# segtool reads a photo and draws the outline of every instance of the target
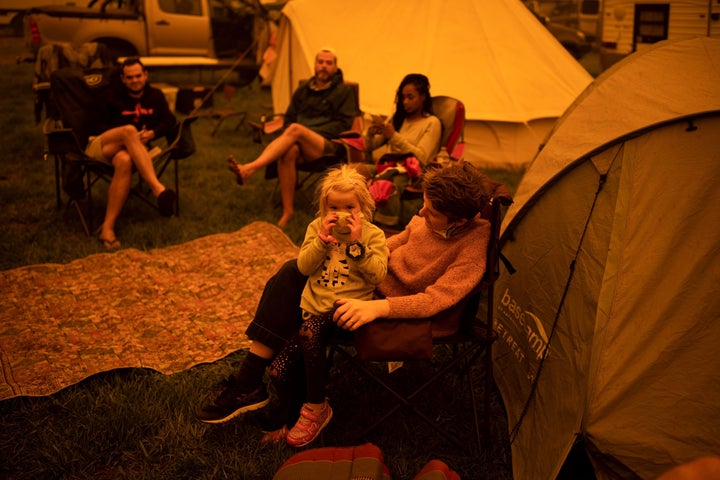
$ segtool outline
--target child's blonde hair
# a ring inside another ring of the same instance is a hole
[[[347,165],[341,166],[343,167],[330,169],[319,186],[318,191],[318,215],[324,217],[328,212],[327,201],[328,195],[332,190],[341,193],[354,193],[360,205],[361,211],[367,221],[372,221],[375,204],[374,200],[369,191],[366,178],[355,169]]]

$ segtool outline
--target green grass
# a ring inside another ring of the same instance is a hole
[[[216,381],[236,370],[245,353],[240,351],[222,360],[167,377],[151,370],[129,369],[100,374],[48,397],[8,399],[0,403],[0,479],[94,478],[109,479],[208,478],[267,479],[293,451],[286,447],[263,447],[258,444],[259,429],[242,419],[211,427],[195,421],[194,414]],[[86,236],[74,210],[64,205],[56,209],[52,159],[43,158],[44,137],[33,119],[32,65],[12,62],[21,49],[21,39],[0,38],[0,76],[5,94],[0,97],[2,148],[0,155],[0,270],[33,264],[69,262],[104,250],[95,238]],[[274,184],[257,175],[246,187],[237,187],[224,162],[229,152],[242,162],[253,158],[261,149],[251,141],[244,126],[234,132],[238,118],[229,118],[214,138],[209,135],[214,123],[202,118],[192,126],[199,152],[181,163],[181,216],[165,220],[144,204],[130,198],[116,227],[124,248],[152,249],[185,242],[201,236],[234,231],[255,220],[275,222],[280,214],[274,195]],[[395,480],[412,478],[430,458],[442,458],[466,479],[511,479],[504,412],[497,393],[493,392],[491,440],[494,446],[472,455],[457,451],[412,417],[402,416],[368,439],[380,445]],[[339,362],[333,371],[330,390],[337,415],[322,438],[325,445],[347,445],[355,431],[384,407],[387,397]],[[443,423],[450,424],[466,439],[470,432],[466,416],[468,400],[456,378],[449,375],[444,386],[423,400]],[[269,92],[254,84],[226,101],[220,93],[214,99],[216,107],[228,105],[254,112],[264,111],[270,102]],[[298,244],[314,212],[307,191],[296,199],[296,214],[286,232]],[[208,74],[186,73],[151,74],[156,81],[213,83]],[[487,173],[514,189],[521,175],[498,170]],[[415,376],[409,367],[396,374],[400,383],[410,385]],[[483,371],[475,372],[482,386]],[[451,414],[439,411],[446,404]],[[106,197],[100,188],[100,203]]]
[[[58,210],[55,199],[54,164],[52,157],[44,158],[44,139],[40,126],[33,122],[32,69],[31,64],[5,65],[3,72],[6,87],[13,95],[1,98],[4,115],[0,119],[0,131],[4,132],[0,179],[0,222],[4,227],[0,233],[0,246],[3,252],[0,270],[28,264],[71,261],[104,250],[98,241],[86,236],[75,210],[66,205],[67,200],[63,195],[63,204]],[[193,124],[193,133],[199,152],[179,163],[181,216],[169,219],[162,219],[148,206],[132,198],[127,202],[116,227],[116,232],[124,246],[146,250],[183,242],[212,233],[234,231],[254,220],[276,221],[280,214],[274,192],[275,181],[264,181],[261,174],[257,175],[243,188],[236,187],[232,174],[226,169],[225,159],[231,152],[242,162],[256,157],[261,147],[251,141],[244,125],[235,133],[238,117],[230,117],[214,137],[209,136],[215,123],[209,119],[200,119]],[[240,109],[261,113],[270,99],[269,92],[255,84],[240,90],[229,103],[219,93],[215,98],[215,106],[230,105]],[[313,216],[307,196],[298,195],[298,214],[287,230],[292,239],[299,242],[305,225]],[[104,212],[105,186],[98,183],[98,202],[94,224],[99,225]],[[170,185],[173,171],[170,167],[161,180]],[[184,81],[179,73],[170,73],[163,76]],[[186,75],[191,81],[194,75]]]
[[[16,398],[0,402],[0,449],[3,457],[0,478],[188,478],[268,479],[294,451],[285,446],[263,446],[258,443],[260,432],[250,421],[241,418],[224,424],[209,426],[194,420],[194,411],[201,404],[213,380],[236,370],[243,353],[237,353],[211,365],[202,365],[176,375],[165,376],[149,370],[129,369],[100,374],[51,396],[42,398]],[[368,439],[381,447],[387,463],[395,479],[412,478],[431,458],[440,458],[457,470],[466,479],[509,479],[509,471],[502,408],[495,393],[493,401],[493,434],[499,444],[472,456],[448,445],[431,430],[406,413],[392,421]],[[330,391],[336,415],[315,446],[350,445],[355,429],[360,428],[387,403],[388,397],[339,361],[333,371]],[[426,403],[442,423],[452,425],[465,441],[470,441],[466,395],[459,395],[466,384],[450,375],[441,389],[445,396],[431,395]],[[398,382],[407,384],[417,371],[409,368]],[[437,408],[446,403],[451,414],[443,413]]]

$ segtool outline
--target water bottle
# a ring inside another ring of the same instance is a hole
[[[440,150],[436,157],[436,162],[440,164],[442,167],[446,167],[450,165],[450,157],[447,151],[446,147],[443,146]]]

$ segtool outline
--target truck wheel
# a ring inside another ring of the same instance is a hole
[[[97,39],[96,41],[105,45],[109,59],[114,62],[119,57],[124,57],[137,56],[137,51],[134,46],[126,42],[115,39]]]

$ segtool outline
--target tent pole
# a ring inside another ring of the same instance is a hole
[[[293,79],[293,66],[292,43],[292,24],[288,19],[288,23],[290,26],[288,30],[288,63],[289,69],[288,90],[288,98],[292,99],[294,82]]]

